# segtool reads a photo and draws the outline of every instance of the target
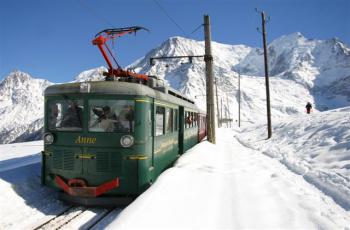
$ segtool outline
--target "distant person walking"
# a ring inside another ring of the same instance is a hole
[[[309,101],[306,105],[306,108],[305,106],[307,114],[310,114],[312,107],[312,105]]]

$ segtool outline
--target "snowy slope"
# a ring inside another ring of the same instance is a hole
[[[337,202],[345,208],[350,210],[350,154],[349,156],[350,144],[349,140],[350,134],[350,107],[315,114],[307,116],[292,116],[276,122],[273,128],[273,136],[269,140],[265,140],[267,133],[266,126],[262,125],[245,128],[237,136],[245,145],[255,149],[269,156],[277,159],[288,167],[292,171],[303,176],[308,181],[332,197]]]
[[[40,131],[43,125],[44,102],[43,91],[46,87],[52,84],[46,80],[33,78],[28,74],[18,71],[14,71],[0,83],[0,143],[7,143],[15,141],[26,141],[35,139],[36,136],[41,136]]]

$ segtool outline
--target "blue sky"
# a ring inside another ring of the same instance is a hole
[[[210,14],[212,26],[212,37],[214,41],[230,44],[243,44],[256,47],[261,47],[261,36],[255,29],[261,25],[261,16],[254,11],[255,6],[265,11],[271,16],[271,20],[267,26],[268,42],[282,35],[299,31],[308,38],[325,39],[336,37],[350,45],[350,0],[344,0],[98,0],[1,0],[0,5],[0,79],[4,78],[13,70],[17,69],[28,73],[37,78],[44,78],[54,82],[63,82],[70,81],[82,71],[100,66],[106,65],[97,48],[92,45],[91,41],[96,33],[106,28],[117,27],[124,27],[137,25],[149,28],[151,32],[140,32],[135,36],[127,35],[117,40],[116,49],[119,63],[124,66],[145,55],[150,49],[154,48],[170,37],[175,36],[182,36],[203,41],[203,29],[191,34],[193,30],[203,23],[203,14]],[[165,9],[170,18],[165,13],[159,6],[157,2]]]

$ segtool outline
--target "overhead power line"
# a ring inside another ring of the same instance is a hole
[[[96,18],[112,27],[113,28],[114,28],[116,27],[105,18],[100,15],[97,12],[96,13],[94,9],[89,6],[87,5],[89,4],[84,3],[83,0],[77,0],[77,1],[80,5],[80,6],[86,10],[92,15]]]
[[[181,30],[185,37],[188,37],[187,33],[184,30],[174,19],[170,16],[166,10],[157,0],[153,0],[155,3],[163,12],[176,26],[179,30]]]
[[[204,26],[204,24],[202,24],[200,25],[190,33],[190,35],[194,34],[194,33],[200,29],[200,28]]]

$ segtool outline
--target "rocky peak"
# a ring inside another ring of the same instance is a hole
[[[52,84],[49,81],[41,79],[34,79],[27,73],[17,70],[10,73],[0,84],[0,102],[6,102],[11,104],[16,103],[14,104],[27,103],[31,103],[30,98],[37,96],[37,91],[39,91],[42,95],[42,91],[48,86]]]
[[[11,72],[1,83],[0,85],[3,86],[5,85],[10,86],[17,86],[27,82],[31,80],[32,79],[29,74],[22,72],[18,70],[14,70],[16,71]]]

